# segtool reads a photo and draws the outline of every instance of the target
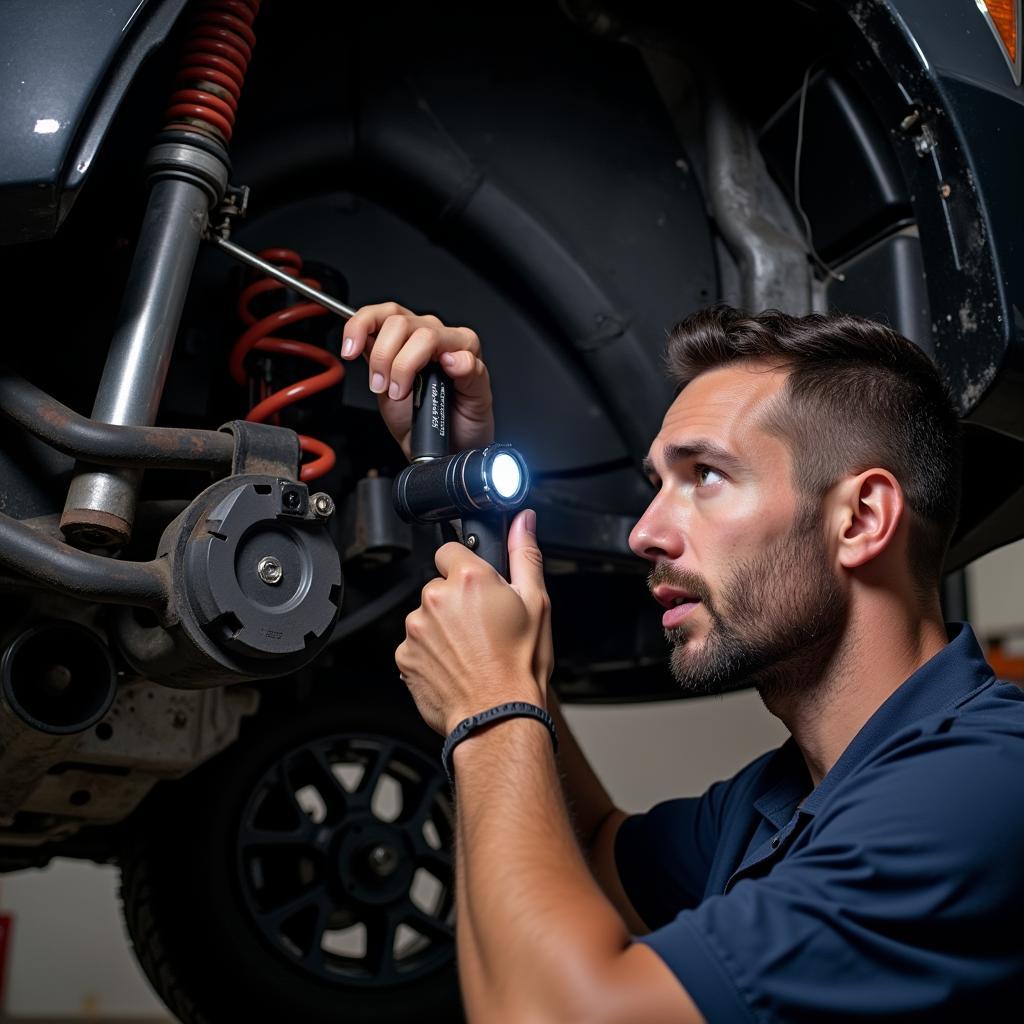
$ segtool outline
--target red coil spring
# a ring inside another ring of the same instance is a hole
[[[226,142],[231,139],[239,97],[255,41],[255,35],[251,27],[259,9],[259,0],[204,0],[199,6],[183,50],[181,68],[176,77],[176,88],[166,112],[167,127],[208,130]]]
[[[246,356],[253,350],[300,357],[325,367],[324,371],[269,394],[261,381],[261,399],[246,416],[247,421],[265,422],[290,405],[340,383],[344,375],[344,368],[339,358],[322,348],[300,341],[274,336],[272,332],[291,324],[329,313],[324,307],[312,302],[302,302],[259,318],[249,308],[256,297],[267,292],[283,289],[287,286],[269,277],[262,277],[245,288],[239,297],[237,308],[239,317],[248,328],[232,348],[229,363],[230,374],[239,385],[245,386],[249,378],[245,364]],[[310,481],[326,474],[335,464],[335,453],[329,445],[312,437],[299,435],[302,451],[316,457],[301,466],[300,480]],[[303,262],[298,253],[287,249],[274,248],[261,251],[260,257],[319,290],[321,285],[314,279],[301,277]]]

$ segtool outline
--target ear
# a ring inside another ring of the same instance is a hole
[[[858,568],[877,558],[889,548],[904,518],[905,504],[902,490],[896,478],[886,469],[873,468],[847,480],[841,485],[836,495],[840,520],[837,556],[841,565],[848,569]]]

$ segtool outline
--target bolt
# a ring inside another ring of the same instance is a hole
[[[927,125],[923,125],[920,133],[914,140],[914,148],[917,155],[921,157],[925,156],[935,148],[936,144],[934,136]]]
[[[470,550],[474,550],[478,547],[479,539],[477,535],[473,534],[469,534],[465,539],[465,544]]]
[[[899,126],[902,131],[907,131],[916,124],[920,117],[920,111],[914,110],[902,119]]]
[[[261,579],[266,583],[271,585],[275,585],[280,583],[283,577],[283,569],[279,560],[272,556],[265,556],[258,562],[257,571]]]
[[[369,852],[368,859],[371,869],[378,875],[383,877],[392,873],[397,865],[397,857],[395,851],[390,847],[378,845]]]
[[[317,516],[323,519],[329,518],[335,512],[335,504],[332,498],[326,492],[319,492],[313,496],[312,501],[313,510]]]

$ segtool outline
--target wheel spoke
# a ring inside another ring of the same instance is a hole
[[[445,777],[439,773],[425,777],[414,791],[408,807],[404,806],[398,821],[417,826],[421,829],[428,816],[438,793],[442,791],[446,784]]]
[[[445,920],[430,915],[415,907],[407,914],[403,922],[433,942],[454,942],[454,927]]]
[[[447,850],[438,850],[431,847],[424,840],[416,851],[415,860],[417,866],[426,870],[444,885],[451,886],[453,879],[453,857]]]
[[[393,742],[383,743],[374,753],[373,759],[365,768],[364,772],[355,790],[346,794],[352,805],[362,807],[369,806],[379,783],[394,754],[395,746]]]
[[[297,799],[296,789],[291,783],[286,762],[282,761],[278,764],[274,773],[275,779],[284,794],[288,804],[302,823],[308,820],[308,815]]]
[[[291,775],[293,782],[297,779],[302,780],[303,784],[312,785],[323,801],[329,820],[336,820],[345,816],[348,810],[349,796],[340,780],[335,776],[330,762],[320,745],[311,746],[292,756]]]
[[[331,906],[325,900],[320,902],[318,909],[317,918],[314,924],[309,948],[302,958],[303,965],[315,969],[321,965],[324,959],[323,940],[324,932],[327,927],[332,910]]]
[[[330,912],[330,904],[325,891],[322,885],[317,884],[266,911],[263,916],[268,925],[278,932],[281,930],[282,926],[297,915],[316,905],[318,912],[318,917]]]
[[[322,846],[315,826],[307,818],[307,823],[294,830],[263,829],[244,825],[240,831],[240,844],[244,852],[256,847],[263,848],[307,848],[318,849]]]
[[[402,922],[397,908],[385,908],[372,915],[368,915],[364,921],[367,933],[366,958],[366,966],[380,982],[395,976],[394,945],[398,924]]]

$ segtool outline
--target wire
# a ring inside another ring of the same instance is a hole
[[[800,93],[794,167],[794,204],[802,220],[804,226],[806,247],[809,254],[819,269],[827,276],[839,282],[845,281],[845,277],[842,273],[834,271],[821,259],[813,244],[810,221],[802,205],[800,195],[801,188],[800,173],[803,143],[806,97],[811,73],[820,59],[820,57],[810,63],[805,71]]]

